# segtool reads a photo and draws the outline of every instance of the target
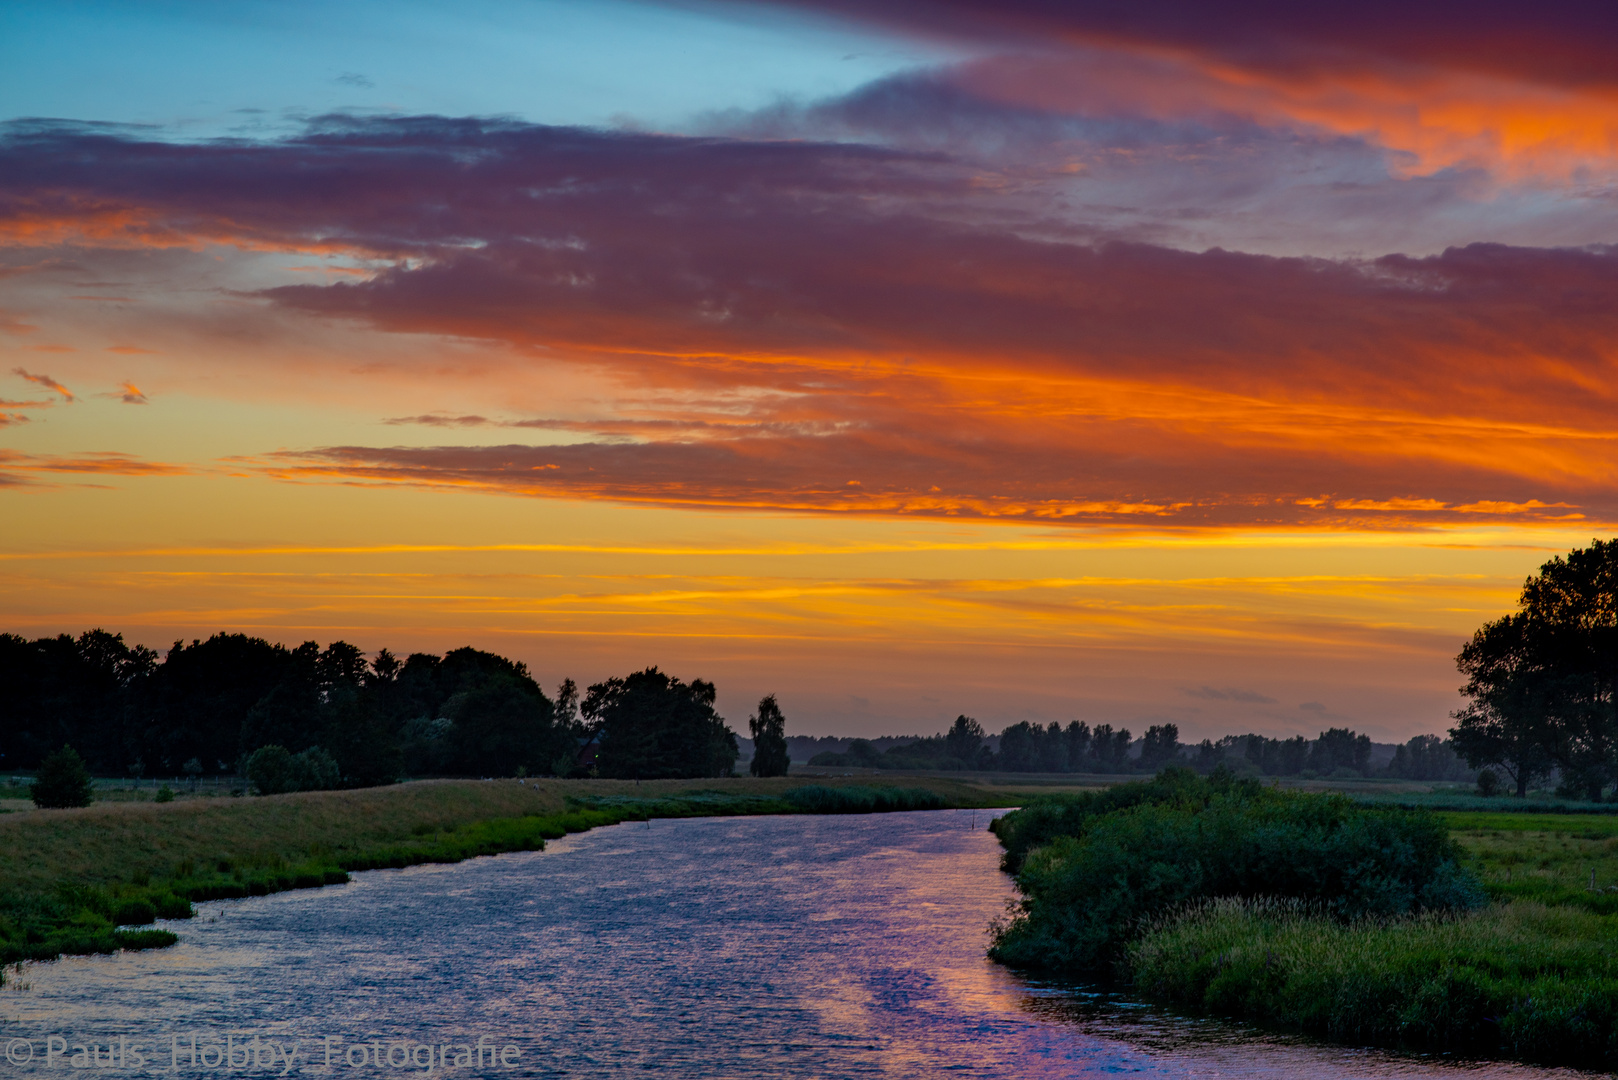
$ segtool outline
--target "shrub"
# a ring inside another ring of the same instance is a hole
[[[1138,805],[1172,805],[1192,808],[1204,806],[1216,795],[1237,793],[1250,798],[1259,798],[1264,790],[1255,779],[1239,779],[1222,764],[1205,781],[1186,767],[1168,767],[1151,780],[1117,785],[1100,790],[1035,798],[1020,809],[992,821],[990,827],[1006,850],[1001,863],[1006,871],[1016,874],[1029,852],[1060,837],[1079,835],[1093,818]]]
[[[155,795],[154,801],[158,803],[165,803],[174,801],[175,797],[175,793],[165,782],[158,790]]]
[[[144,898],[136,898],[123,901],[113,909],[111,920],[116,925],[143,925],[153,923],[157,916],[157,908],[152,902]]]
[[[337,787],[340,779],[339,766],[331,754],[317,746],[294,755],[284,747],[272,744],[260,748],[247,758],[244,769],[249,781],[259,794],[266,795],[312,790],[327,790]]]
[[[1306,794],[1238,785],[1218,786],[1164,771],[1149,794],[1160,799],[1085,818],[1077,835],[1060,836],[1026,854],[1016,882],[1024,897],[1019,915],[997,929],[991,955],[1013,965],[1106,975],[1142,921],[1192,902],[1217,897],[1277,897],[1318,905],[1322,913],[1341,919],[1477,907],[1485,900],[1479,884],[1457,863],[1457,851],[1442,823],[1429,812],[1366,808],[1339,796]],[[1015,823],[1006,832],[1020,835]]]
[[[93,798],[93,783],[82,759],[71,747],[64,745],[62,749],[46,757],[30,790],[31,798],[37,806],[43,808],[64,808],[89,806]]]
[[[262,795],[279,794],[298,790],[296,771],[291,752],[283,746],[272,744],[256,749],[247,759],[244,769],[245,775],[255,790]]]
[[[1478,793],[1485,797],[1491,797],[1497,794],[1501,782],[1497,773],[1489,769],[1484,769],[1478,773],[1476,782]]]

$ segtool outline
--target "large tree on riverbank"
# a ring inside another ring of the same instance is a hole
[[[1498,766],[1510,775],[1523,795],[1530,780],[1558,766],[1566,780],[1598,800],[1604,786],[1618,775],[1618,541],[1598,541],[1547,562],[1525,584],[1519,599],[1519,611],[1481,627],[1456,659],[1468,682],[1461,690],[1472,702],[1454,715],[1458,722],[1451,731],[1457,750],[1474,766]]]

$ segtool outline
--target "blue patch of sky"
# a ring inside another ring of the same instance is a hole
[[[178,2],[138,0],[57,0],[47,3],[0,1],[0,119],[43,117],[159,126],[175,137],[270,134],[296,127],[304,117],[336,112],[509,116],[549,124],[636,125],[673,132],[712,109],[757,109],[781,100],[835,96],[901,70],[957,58],[937,46],[749,5],[631,3],[624,0],[462,0],[453,4],[405,0]]]

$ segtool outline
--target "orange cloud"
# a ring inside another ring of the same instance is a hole
[[[61,395],[64,401],[69,402],[75,401],[75,395],[63,385],[47,374],[33,374],[20,367],[13,369],[13,373],[29,381]]]
[[[254,317],[446,339],[527,372],[587,367],[604,391],[587,414],[497,417],[491,407],[393,416],[395,428],[521,428],[568,437],[573,445],[320,447],[258,457],[251,466],[287,480],[448,487],[665,505],[852,515],[1171,527],[1418,528],[1480,519],[1530,522],[1618,520],[1618,350],[1618,250],[1473,245],[1423,257],[1289,258],[1077,239],[1002,220],[957,162],[860,146],[645,137],[421,117],[410,121],[351,121],[320,137],[243,147],[173,147],[102,138],[96,159],[125,167],[79,171],[83,135],[50,132],[0,158],[27,199],[140,202],[148,221],[250,243],[341,245],[354,258],[392,246],[409,252],[361,281],[288,285],[233,299]],[[502,382],[482,372],[464,382],[491,402]]]
[[[185,466],[148,461],[126,453],[107,451],[73,455],[30,454],[12,450],[0,449],[0,471],[9,483],[26,482],[27,475],[36,473],[119,476],[162,476],[189,475],[194,471]]]
[[[1310,130],[1363,139],[1392,152],[1389,162],[1397,175],[1429,175],[1447,168],[1481,167],[1502,181],[1540,180],[1561,183],[1618,172],[1618,88],[1547,86],[1499,75],[1392,65],[1344,70],[1252,67],[1191,50],[1099,43],[1079,42],[1073,52],[988,59],[962,68],[952,78],[987,100],[1076,114],[1127,108],[1131,114],[1166,119],[1210,119],[1222,114],[1268,126]]]
[[[993,99],[1088,115],[1128,115],[1202,119],[1218,114],[1249,118],[1266,125],[1304,127],[1366,139],[1397,154],[1396,168],[1411,175],[1460,166],[1485,168],[1505,179],[1583,180],[1591,170],[1610,178],[1618,161],[1618,28],[1602,6],[1565,0],[1532,7],[1492,2],[1407,4],[1378,0],[1346,7],[1239,2],[1212,7],[1189,0],[1171,0],[1128,7],[1088,3],[1007,2],[988,6],[942,0],[850,4],[842,0],[801,0],[800,6],[829,8],[861,20],[883,22],[929,37],[953,37],[994,54],[963,69],[961,83]]]

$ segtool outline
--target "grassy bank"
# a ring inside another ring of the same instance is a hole
[[[749,814],[869,812],[881,810],[1003,806],[1016,800],[1013,792],[948,778],[861,778],[669,781],[422,781],[382,788],[250,798],[195,798],[166,803],[123,801],[70,810],[30,810],[0,817],[0,963],[173,944],[172,932],[141,928],[160,918],[187,918],[194,902],[344,882],[351,871],[460,860],[474,856],[542,848],[545,840],[630,819]]]
[[[1386,919],[1340,920],[1308,905],[1224,899],[1163,912],[1146,924],[1120,965],[1120,974],[1145,996],[1197,1011],[1236,1016],[1336,1039],[1585,1068],[1618,1068],[1618,817],[1493,810],[1441,814],[1468,868],[1494,902],[1480,911]]]
[[[1519,901],[1460,916],[1426,915],[1391,921],[1340,922],[1302,908],[1262,902],[1221,899],[1164,920],[1132,945],[1127,964],[1135,987],[1151,997],[1185,1007],[1293,1028],[1341,1041],[1401,1046],[1587,1068],[1611,1068],[1618,1059],[1618,958],[1612,920],[1574,908]]]

